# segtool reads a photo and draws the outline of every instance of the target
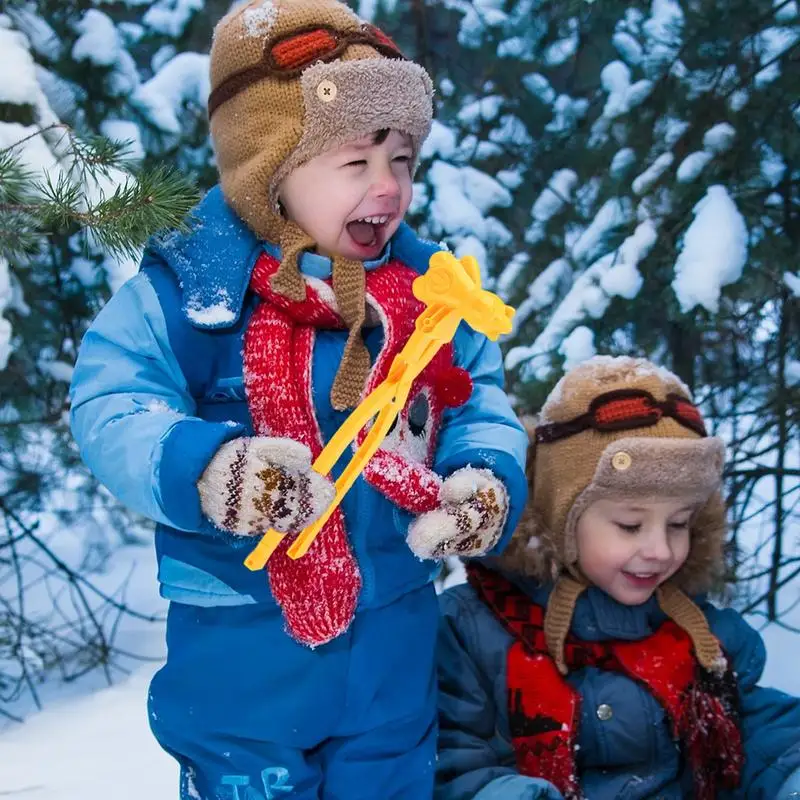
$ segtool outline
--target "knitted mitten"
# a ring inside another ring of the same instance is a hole
[[[203,512],[218,527],[231,533],[242,535],[259,535],[272,528],[282,533],[296,534],[320,517],[334,497],[335,489],[329,480],[311,469],[311,452],[306,446],[287,438],[243,437],[222,444],[197,483]]]
[[[502,533],[508,513],[508,495],[504,484],[488,470],[465,467],[455,472],[444,481],[441,490],[439,508],[421,515],[410,525],[407,542],[411,550],[420,558],[442,558],[449,555],[474,556],[486,554],[496,544]]]

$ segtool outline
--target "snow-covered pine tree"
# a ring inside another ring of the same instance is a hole
[[[110,288],[115,288],[132,270],[136,252],[151,233],[178,225],[198,195],[183,177],[158,167],[143,167],[137,126],[112,118],[120,91],[137,85],[138,76],[120,48],[111,64],[109,30],[78,11],[42,5],[9,3],[0,19],[0,71],[10,77],[0,88],[0,432],[2,479],[0,550],[0,713],[36,700],[38,678],[56,667],[68,679],[100,665],[110,672],[115,662],[114,635],[120,613],[129,610],[119,593],[112,599],[95,581],[113,546],[133,535],[133,528],[112,499],[98,489],[81,465],[66,422],[66,393],[78,341]]]
[[[778,616],[777,591],[797,574],[794,562],[800,488],[798,437],[800,386],[797,250],[800,229],[800,17],[794,0],[650,0],[631,3],[579,0],[453,0],[424,4],[408,0],[361,2],[415,56],[423,50],[437,81],[439,119],[421,171],[418,217],[430,233],[481,256],[498,292],[518,308],[515,331],[506,343],[509,378],[521,410],[535,411],[564,368],[598,352],[649,356],[678,372],[696,391],[716,429],[730,443],[728,484],[733,526],[732,542],[741,606]],[[492,179],[509,193],[490,190]]]

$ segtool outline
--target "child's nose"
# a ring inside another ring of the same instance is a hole
[[[385,164],[376,168],[373,178],[372,186],[372,190],[376,197],[387,197],[392,198],[397,197],[400,193],[400,185],[389,164]]]
[[[672,553],[665,530],[656,528],[649,531],[647,536],[644,539],[642,550],[643,556],[650,560],[660,562],[665,562],[671,559]]]

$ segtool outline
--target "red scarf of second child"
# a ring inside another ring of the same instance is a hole
[[[623,673],[647,689],[665,709],[673,735],[680,742],[693,774],[695,800],[714,800],[718,789],[737,789],[744,758],[737,709],[738,702],[736,682],[729,663],[721,679],[703,669],[694,656],[690,637],[671,620],[667,620],[652,635],[637,641],[586,642],[569,635],[564,649],[569,670],[591,666]],[[567,800],[582,800],[575,755],[582,697],[558,671],[547,649],[543,628],[544,609],[503,576],[476,563],[468,568],[469,582],[514,639],[507,658],[507,677],[510,729],[519,772],[524,775],[543,778],[555,785]]]

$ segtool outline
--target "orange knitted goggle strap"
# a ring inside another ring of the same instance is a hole
[[[258,64],[235,73],[230,76],[211,92],[208,103],[209,119],[219,106],[255,83],[269,76],[275,76],[288,79],[293,78],[309,65],[319,61],[326,62],[334,60],[348,47],[361,44],[370,46],[385,57],[405,60],[405,56],[391,38],[371,24],[365,23],[357,31],[341,32],[329,26],[311,26],[297,30],[276,39],[266,42],[262,59]]]
[[[604,432],[636,429],[656,425],[663,417],[668,417],[703,437],[708,435],[701,415],[695,405],[684,396],[670,393],[665,401],[658,401],[649,391],[636,389],[620,389],[601,394],[593,399],[587,412],[570,420],[541,425],[536,428],[536,444],[551,443],[591,429]]]

